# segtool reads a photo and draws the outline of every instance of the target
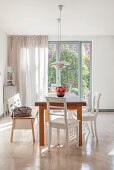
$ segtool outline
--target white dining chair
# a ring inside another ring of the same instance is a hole
[[[91,112],[85,112],[84,110],[84,114],[82,111],[82,120],[83,122],[87,122],[87,126],[89,121],[91,125],[91,131],[93,135],[93,137],[95,132],[96,140],[98,141],[97,131],[96,126],[96,121],[99,110],[99,105],[101,94],[102,93],[99,94],[95,93],[95,95],[93,97],[93,106]],[[93,122],[94,123],[94,133],[93,131]]]
[[[77,146],[79,142],[78,141],[78,134],[79,120],[69,119],[67,119],[67,106],[66,99],[64,98],[50,97],[46,97],[47,107],[48,124],[49,125],[48,128],[48,151],[50,151],[51,137],[52,132],[52,128],[56,128],[57,130],[57,142],[59,145],[59,137],[60,129],[64,129],[65,130],[66,140],[65,154],[69,153],[68,152],[68,137],[69,129],[71,128],[75,128],[77,142]],[[51,108],[53,110],[57,110],[57,113],[51,112]],[[56,116],[56,119],[52,120],[52,116]],[[61,111],[62,109],[63,111],[62,113]],[[60,113],[59,111],[60,110]]]
[[[86,106],[83,106],[82,109],[83,112],[88,112],[90,109],[90,94],[91,94],[90,90],[85,89],[83,93],[82,100],[83,101],[87,102],[86,103]],[[69,110],[69,118],[77,119],[77,110]]]

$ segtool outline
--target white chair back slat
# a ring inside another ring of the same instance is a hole
[[[66,99],[64,98],[52,97],[46,97],[46,100],[53,103],[62,103],[66,102]]]
[[[50,109],[60,109],[58,110],[63,109],[64,109],[64,107],[58,106],[49,106]]]
[[[11,115],[12,113],[14,109],[14,108],[22,106],[21,105],[21,103],[20,94],[18,93],[12,97],[8,99],[8,108]]]

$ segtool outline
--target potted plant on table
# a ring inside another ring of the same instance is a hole
[[[58,86],[60,87],[56,87],[57,96],[59,97],[63,97],[65,95],[66,89],[64,86]]]

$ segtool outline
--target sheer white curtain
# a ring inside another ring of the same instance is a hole
[[[21,94],[21,97],[23,104],[30,105],[34,105],[35,101],[40,99],[42,96],[42,94],[46,94],[48,90],[48,36],[43,36],[45,35],[41,36],[12,36],[8,37],[8,65],[15,66],[16,70],[15,77],[15,83],[18,88],[18,90]]]

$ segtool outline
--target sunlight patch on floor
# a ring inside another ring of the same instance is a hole
[[[114,147],[108,154],[108,155],[113,156],[114,156]]]
[[[41,150],[41,154],[48,151],[48,147],[44,148]],[[54,147],[56,145],[51,145],[50,149]]]
[[[1,124],[0,127],[1,128],[7,126],[12,125],[12,122],[8,122],[8,123]]]
[[[0,128],[0,132],[3,131],[4,131],[11,128],[13,126],[8,126],[6,127]]]

